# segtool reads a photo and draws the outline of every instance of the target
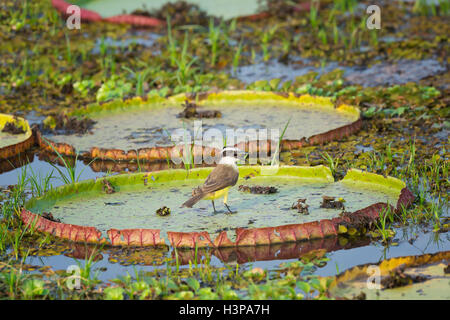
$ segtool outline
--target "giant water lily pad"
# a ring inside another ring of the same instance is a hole
[[[100,105],[93,105],[73,111],[69,116],[87,116],[96,122],[89,134],[60,134],[52,132],[38,135],[40,145],[50,151],[55,149],[62,154],[74,155],[78,152],[89,158],[121,160],[135,160],[160,161],[179,156],[184,137],[174,142],[174,133],[185,128],[189,130],[193,141],[206,136],[211,129],[219,129],[225,139],[227,129],[233,129],[237,136],[239,128],[246,135],[234,141],[238,144],[246,140],[256,142],[257,136],[251,136],[252,128],[256,134],[267,129],[267,138],[271,138],[278,142],[278,137],[271,136],[273,130],[278,130],[278,135],[282,134],[284,128],[288,124],[281,147],[286,150],[313,144],[322,143],[352,134],[360,128],[361,124],[359,109],[345,104],[336,106],[331,98],[315,97],[307,95],[283,94],[268,92],[238,91],[225,91],[226,92],[200,94],[195,97],[183,94],[165,98],[150,96],[145,102],[140,98],[123,101],[117,101]],[[178,116],[184,109],[183,104],[186,99],[196,104],[199,110],[221,112],[220,117],[208,118],[183,118]],[[214,141],[209,143],[203,138],[203,147],[215,148]],[[202,120],[202,132],[194,125],[197,120]],[[194,150],[194,154],[205,152],[200,148]],[[251,145],[247,144],[244,148],[249,149]],[[48,146],[53,141],[53,147]],[[222,144],[224,139],[219,139]],[[178,147],[174,147],[177,142]]]
[[[30,148],[34,143],[34,139],[32,131],[28,123],[25,119],[11,115],[5,114],[0,114],[0,159],[4,159],[12,157]]]
[[[62,15],[67,15],[67,8],[73,4],[81,6],[81,19],[84,21],[106,21],[114,23],[124,23],[134,25],[153,27],[165,25],[165,20],[160,18],[150,16],[151,13],[162,8],[169,3],[175,3],[175,1],[163,0],[146,1],[144,0],[131,0],[127,1],[115,0],[73,0],[69,1],[59,0],[52,0],[52,4]],[[210,16],[220,17],[224,19],[242,18],[249,19],[256,19],[266,17],[267,13],[259,12],[259,0],[248,0],[244,1],[232,0],[189,0],[187,3],[198,6],[199,10]],[[180,12],[180,14],[189,15],[189,12]],[[141,11],[146,13],[141,15]]]
[[[238,184],[275,186],[278,193],[262,195],[243,193],[236,188],[231,189],[228,203],[236,210],[236,214],[228,215],[224,209],[214,214],[210,201],[202,201],[192,208],[179,208],[190,195],[193,188],[202,183],[212,168],[193,169],[189,172],[182,170],[168,170],[151,173],[142,173],[119,175],[107,178],[108,184],[103,179],[86,181],[57,188],[40,198],[30,200],[22,212],[22,220],[37,229],[70,240],[86,242],[105,242],[114,245],[135,245],[140,246],[170,244],[177,247],[221,247],[272,244],[336,236],[342,229],[365,226],[375,221],[381,211],[389,205],[397,208],[409,205],[413,197],[400,180],[354,170],[349,171],[343,180],[334,182],[330,169],[324,166],[310,167],[282,167],[274,174],[265,176],[264,167],[241,166]],[[345,210],[320,208],[323,196],[333,196],[345,199]],[[290,208],[298,198],[306,198],[310,213],[306,216]],[[155,212],[164,205],[171,209],[169,215],[159,216]],[[54,218],[53,222],[41,216],[49,216],[49,211]],[[105,185],[111,186],[116,192],[111,193]]]
[[[435,253],[418,256],[411,256],[388,259],[376,264],[370,264],[354,267],[335,277],[331,287],[330,293],[335,297],[346,298],[386,299],[415,299],[441,299],[446,300],[450,299],[450,274],[449,270],[450,256],[450,251]],[[376,273],[380,275],[379,288],[375,287],[377,283],[374,281]]]
[[[174,3],[177,1],[163,0],[154,0],[150,1],[142,0],[130,0],[125,2],[121,0],[92,0],[74,1],[72,0],[73,4],[79,2],[82,7],[92,11],[99,12],[104,18],[127,13],[132,13],[133,11],[145,8],[148,11],[161,9],[161,7],[170,2]],[[193,4],[198,5],[200,9],[205,11],[210,15],[230,19],[242,16],[248,16],[257,13],[259,6],[258,7],[259,0],[248,0],[244,1],[236,0],[189,0],[186,2]]]

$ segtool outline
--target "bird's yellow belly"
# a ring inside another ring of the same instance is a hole
[[[207,194],[203,199],[206,200],[214,200],[222,197],[228,194],[228,191],[229,187],[223,189],[216,191],[217,192]]]

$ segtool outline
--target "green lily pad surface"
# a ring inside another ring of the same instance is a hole
[[[105,18],[126,13],[130,13],[136,10],[144,8],[149,11],[160,9],[164,5],[170,2],[174,3],[177,1],[159,0],[154,0],[150,1],[142,0],[130,0],[126,1],[118,0],[80,0],[71,2],[73,3],[81,5],[83,8],[97,12]],[[243,1],[237,0],[188,0],[189,3],[198,5],[200,9],[206,11],[207,14],[228,19],[255,14],[258,10],[259,4],[259,0],[247,0]]]
[[[117,192],[108,194],[102,188],[103,182],[91,180],[58,188],[42,198],[31,200],[27,205],[27,209],[34,213],[50,212],[63,223],[95,227],[104,233],[110,228],[125,229],[135,228],[160,229],[164,238],[167,231],[183,232],[206,231],[212,235],[217,235],[221,230],[232,231],[238,227],[249,228],[271,227],[289,224],[296,224],[337,217],[343,210],[319,208],[324,195],[339,197],[345,199],[345,211],[353,211],[362,209],[378,202],[396,204],[402,185],[400,181],[383,178],[364,180],[365,174],[358,171],[351,171],[343,181],[334,182],[329,169],[322,166],[316,167],[281,167],[275,175],[267,176],[260,175],[261,167],[240,167],[240,179],[235,187],[230,189],[228,203],[236,213],[229,215],[220,200],[215,201],[218,212],[214,213],[211,201],[201,201],[192,208],[179,208],[190,197],[193,188],[203,183],[212,168],[192,169],[187,177],[186,170],[174,170],[113,176],[107,179]],[[254,194],[238,191],[239,184],[277,187],[278,192],[273,194]],[[309,214],[305,216],[290,207],[300,198],[307,198],[306,202],[309,206]],[[169,207],[171,212],[166,216],[158,216],[155,211],[164,206]],[[227,234],[233,241],[234,231]]]
[[[19,143],[27,139],[28,137],[26,133],[22,134],[12,135],[14,134],[5,133],[0,131],[0,148],[2,148]]]
[[[252,136],[251,128],[256,135],[262,130],[267,133],[267,137],[277,141],[287,123],[289,123],[283,139],[292,140],[299,140],[350,124],[359,119],[359,112],[349,108],[335,108],[333,103],[330,99],[305,96],[305,98],[284,98],[271,93],[265,95],[248,92],[239,92],[228,95],[226,93],[198,102],[198,110],[217,110],[221,112],[221,117],[217,118],[188,119],[176,117],[183,109],[184,96],[176,96],[166,100],[150,100],[146,102],[114,103],[109,106],[84,109],[73,113],[77,115],[85,115],[97,122],[89,134],[79,135],[45,134],[45,137],[55,142],[67,143],[75,148],[79,152],[89,151],[93,146],[108,149],[133,150],[142,148],[161,147],[168,147],[179,143],[183,144],[185,136],[182,129],[189,130],[192,141],[200,139],[203,134],[203,145],[217,146],[213,143],[223,143],[223,139],[219,137],[211,129],[219,129],[224,139],[227,135],[226,129],[234,130],[236,144],[246,139],[257,140],[257,136]],[[202,131],[198,130],[201,122]],[[241,130],[242,138],[237,129]]]

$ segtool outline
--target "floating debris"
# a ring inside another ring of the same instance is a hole
[[[405,267],[406,266],[402,265],[390,272],[389,275],[381,280],[381,284],[382,284],[384,289],[387,289],[400,287],[410,285],[414,283],[419,283],[428,280],[428,277],[421,275],[410,275],[404,273]]]
[[[111,206],[118,206],[123,205],[126,203],[122,202],[105,202],[104,205]]]
[[[111,194],[116,192],[116,191],[112,185],[109,181],[105,179],[105,180],[102,181],[103,187],[102,185],[102,190],[108,194]]]
[[[360,292],[360,294],[359,294],[353,298],[355,299],[353,300],[366,300],[367,298],[366,294],[364,292]]]
[[[239,191],[252,193],[253,194],[271,194],[279,192],[277,191],[279,190],[275,187],[273,187],[267,186],[269,187],[261,186],[253,186],[251,187],[243,185],[240,185],[238,188]]]
[[[308,208],[310,206],[306,204],[306,199],[301,198],[297,200],[297,203],[293,203],[291,207],[291,209],[297,209],[299,213],[301,213],[305,215],[309,215],[309,213]]]
[[[43,120],[43,129],[47,131],[57,131],[58,134],[68,135],[73,134],[84,134],[90,131],[95,123],[97,122],[93,120],[88,118],[79,119],[75,116],[71,117],[61,113],[54,116],[49,116]]]
[[[327,196],[323,196],[323,200],[320,206],[320,208],[339,209],[345,210],[344,204],[345,200],[341,198],[340,198],[336,201],[335,202],[335,197]]]
[[[22,134],[23,134],[26,132],[21,126],[17,126],[14,122],[7,122],[3,128],[2,131],[3,132],[15,135]]]
[[[53,213],[47,212],[43,212],[42,215],[42,217],[46,219],[51,221],[60,223],[61,221],[61,220],[56,218],[51,214]]]
[[[255,176],[254,173],[250,173],[252,174],[249,174],[243,177],[244,180],[249,180],[249,179],[254,177]]]
[[[179,118],[188,118],[186,119],[193,118],[221,118],[222,116],[221,112],[216,110],[197,110],[198,106],[194,103],[187,100],[182,105],[185,109],[180,113],[176,116]]]
[[[149,17],[153,17],[165,21],[167,16],[171,16],[171,25],[188,25],[192,24],[201,25],[207,25],[209,21],[209,16],[205,11],[201,10],[197,4],[192,4],[185,1],[178,1],[173,3],[171,2],[167,3],[157,10],[151,10],[139,9],[135,10],[130,14]]]
[[[166,216],[170,214],[171,212],[170,208],[169,208],[165,206],[164,206],[161,208],[157,209],[156,214],[160,216]]]
[[[450,272],[450,264],[448,264],[447,267],[444,268],[444,272],[445,274],[449,274]]]

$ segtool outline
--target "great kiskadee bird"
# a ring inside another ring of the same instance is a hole
[[[229,188],[233,186],[237,183],[239,176],[239,171],[236,163],[239,159],[236,157],[241,153],[245,153],[236,148],[229,147],[222,149],[222,157],[218,164],[211,172],[208,176],[203,185],[200,186],[193,190],[192,195],[194,195],[181,206],[190,208],[199,201],[203,199],[212,201],[214,212],[216,212],[214,202],[214,200],[223,197],[223,202],[230,213],[233,213],[227,204]],[[233,156],[226,155],[229,152],[233,152]]]

